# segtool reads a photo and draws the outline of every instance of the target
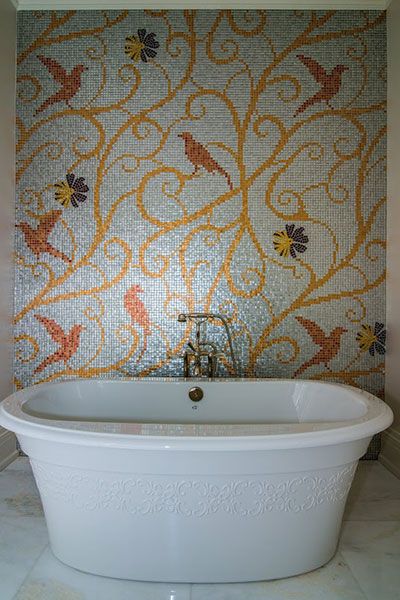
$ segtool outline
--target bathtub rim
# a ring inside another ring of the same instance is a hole
[[[287,433],[272,433],[241,435],[167,435],[119,433],[87,429],[97,421],[80,421],[56,420],[33,417],[22,411],[22,406],[28,399],[29,392],[33,390],[37,392],[39,386],[55,386],[65,383],[92,380],[87,378],[71,378],[31,386],[18,391],[5,398],[0,404],[0,425],[20,435],[31,438],[83,446],[104,446],[116,448],[159,450],[209,451],[220,450],[272,450],[333,445],[368,438],[390,426],[393,420],[393,412],[387,404],[369,392],[342,383],[323,382],[316,380],[300,380],[305,383],[319,384],[324,386],[345,388],[359,396],[366,406],[366,413],[361,417],[343,421],[296,423],[286,425]],[[146,381],[173,383],[204,382],[212,380],[202,380],[178,378],[152,378]],[[250,382],[275,381],[293,383],[294,379],[268,378],[241,378],[240,382]],[[126,379],[94,379],[100,382],[144,382],[143,378],[128,378]],[[111,422],[97,422],[98,429],[107,426]],[[234,382],[238,379],[220,379],[211,381]],[[72,428],[71,423],[79,424],[82,428]]]

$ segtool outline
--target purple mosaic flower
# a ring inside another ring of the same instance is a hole
[[[386,331],[383,323],[375,322],[374,329],[372,326],[363,324],[361,330],[357,334],[356,338],[362,351],[369,351],[370,356],[374,356],[376,352],[381,355],[385,355]]]
[[[78,207],[78,203],[81,203],[85,201],[87,197],[85,193],[89,191],[89,187],[84,182],[85,178],[81,177],[77,177],[77,179],[73,173],[68,173],[66,176],[66,181],[57,182],[55,185],[56,190],[55,194],[55,198],[62,206],[66,207],[71,203],[74,207]]]
[[[135,62],[137,62],[140,57],[143,62],[147,62],[148,58],[154,58],[158,52],[154,51],[159,47],[159,43],[155,38],[156,33],[146,33],[146,29],[137,29],[137,37],[134,35],[128,36],[125,41],[125,54]]]
[[[290,255],[292,258],[296,258],[296,253],[302,253],[306,251],[307,247],[306,245],[309,241],[308,235],[304,235],[304,227],[295,228],[295,224],[286,224],[284,231],[275,232],[273,236],[273,242],[275,250],[282,256],[286,258]]]

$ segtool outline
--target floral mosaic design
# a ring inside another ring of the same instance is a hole
[[[135,62],[137,62],[140,58],[143,62],[147,62],[149,58],[154,58],[157,54],[155,49],[159,47],[159,43],[155,38],[155,33],[146,33],[146,29],[138,29],[137,33],[137,37],[133,35],[127,37],[125,41],[125,54]]]
[[[379,354],[384,355],[386,350],[385,346],[386,342],[386,331],[384,328],[384,324],[376,322],[374,328],[367,324],[363,324],[361,330],[357,334],[357,340],[362,351],[368,351],[371,356],[374,356],[376,351]]]
[[[84,183],[85,179],[81,177],[76,178],[73,173],[67,173],[66,177],[66,181],[62,181],[55,184],[55,198],[64,208],[70,204],[75,207],[79,206],[78,202],[84,202],[87,197],[85,193],[89,191],[88,186]]]
[[[191,334],[190,324],[176,323],[179,312],[220,312],[228,315],[243,376],[303,377],[344,382],[379,393],[383,386],[386,332],[384,323],[385,239],[385,65],[385,13],[372,11],[163,11],[69,11],[19,12],[18,19],[16,268],[15,315],[15,371],[17,387],[67,377],[114,377],[182,374],[182,352]],[[210,325],[210,336],[224,348],[223,328]],[[223,375],[232,373],[228,352]]]
[[[285,229],[286,230],[274,233],[273,240],[275,250],[282,256],[286,258],[290,255],[292,258],[296,258],[298,253],[302,253],[306,251],[309,239],[308,236],[304,235],[304,227],[296,228],[294,224],[289,225],[285,225]]]

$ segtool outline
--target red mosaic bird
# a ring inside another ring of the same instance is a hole
[[[307,68],[316,81],[316,82],[320,84],[320,88],[314,95],[310,97],[301,105],[297,109],[293,115],[296,116],[315,104],[321,102],[326,102],[328,106],[330,106],[329,101],[339,92],[342,82],[342,74],[350,68],[342,64],[336,65],[329,74],[315,59],[300,54],[296,56]]]
[[[149,336],[151,332],[150,327],[150,321],[149,314],[142,300],[137,295],[143,293],[143,289],[138,285],[132,285],[126,292],[124,296],[124,307],[130,316],[133,323],[138,325],[143,328],[143,330],[145,337]]]
[[[52,319],[35,313],[35,318],[43,325],[49,334],[53,341],[59,344],[59,348],[52,354],[43,360],[34,371],[34,374],[41,372],[50,364],[63,361],[67,367],[68,360],[77,352],[80,344],[80,335],[83,329],[86,329],[81,324],[74,325],[68,333],[65,333],[61,326]]]
[[[327,369],[328,368],[328,364],[337,354],[339,352],[341,339],[342,334],[347,332],[347,328],[339,327],[334,328],[329,335],[326,335],[320,326],[314,322],[301,316],[297,316],[296,319],[306,330],[316,345],[320,346],[320,350],[310,359],[298,368],[294,374],[295,378],[313,365],[323,363]]]
[[[71,259],[61,251],[56,249],[48,240],[49,236],[56,224],[62,213],[62,210],[53,210],[46,213],[40,217],[39,224],[36,229],[32,227],[26,222],[21,222],[16,225],[23,233],[26,244],[36,257],[38,260],[41,253],[47,253],[66,262],[71,262]]]
[[[42,55],[37,55],[37,57],[48,70],[54,79],[61,87],[52,95],[43,102],[36,111],[37,114],[43,111],[53,104],[64,101],[69,107],[69,102],[76,94],[79,90],[81,85],[81,75],[88,68],[81,64],[76,65],[69,73],[55,60]]]
[[[177,135],[185,141],[185,154],[189,161],[193,164],[194,168],[193,174],[196,174],[198,170],[202,167],[209,173],[219,173],[225,177],[231,190],[233,190],[233,185],[229,175],[210,154],[210,153],[202,144],[195,140],[190,132],[183,132]]]

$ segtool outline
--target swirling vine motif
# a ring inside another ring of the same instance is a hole
[[[385,18],[383,12],[353,11],[48,11],[35,20],[29,12],[19,13],[17,152],[16,304],[16,379],[23,385],[70,376],[180,375],[179,357],[191,331],[175,322],[180,311],[222,311],[229,315],[243,375],[304,376],[348,382],[375,392],[383,388],[385,243],[385,90],[381,75],[385,66]],[[213,335],[224,348],[223,330],[215,324]],[[226,374],[232,372],[228,357],[222,364]]]

